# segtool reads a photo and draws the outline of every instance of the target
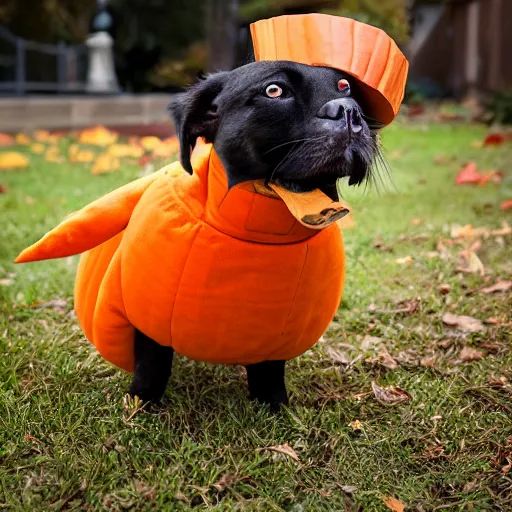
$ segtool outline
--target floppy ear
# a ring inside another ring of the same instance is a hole
[[[210,76],[189,88],[186,92],[175,95],[169,106],[169,110],[174,121],[180,144],[180,156],[182,167],[192,175],[191,153],[198,137],[204,137],[207,142],[213,142],[218,128],[219,121],[215,99],[221,92],[227,78],[228,72],[220,72]]]

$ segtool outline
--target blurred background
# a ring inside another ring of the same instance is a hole
[[[512,123],[512,67],[509,63],[512,46],[512,1],[508,0],[80,0],[3,0],[0,9],[0,110],[4,109],[0,129],[8,131],[42,128],[70,128],[81,122],[114,124],[156,121],[164,103],[157,96],[178,91],[205,72],[234,68],[252,59],[248,25],[258,19],[285,14],[320,12],[352,17],[382,28],[393,37],[409,58],[411,66],[406,99],[412,114],[422,111],[425,101],[454,100],[469,105],[490,122]],[[126,98],[119,103],[72,103],[80,98],[107,94]],[[38,107],[47,118],[49,108],[57,117],[46,122],[52,126],[42,126],[36,112]],[[43,96],[48,100],[42,108],[34,99]],[[57,95],[64,100],[57,104],[48,101]],[[31,98],[33,109],[27,111],[27,97]],[[128,104],[126,95],[138,95]]]

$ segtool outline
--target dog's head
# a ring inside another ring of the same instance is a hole
[[[212,142],[226,170],[230,187],[246,180],[263,179],[276,182],[293,191],[306,191],[319,188],[334,198],[336,194],[336,179],[349,176],[349,184],[358,184],[370,176],[371,167],[379,153],[376,131],[379,127],[364,115],[364,105],[356,81],[347,75],[331,68],[311,66],[285,61],[265,61],[248,64],[232,71],[213,74],[174,98],[170,106],[180,141],[181,161],[184,168],[191,173],[190,153],[198,137],[202,137],[208,142]]]

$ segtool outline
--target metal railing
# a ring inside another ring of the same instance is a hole
[[[83,45],[68,45],[63,42],[53,45],[26,40],[15,35],[4,27],[0,27],[0,93],[13,93],[21,95],[27,92],[81,92],[85,90],[86,84],[87,60],[87,47]]]

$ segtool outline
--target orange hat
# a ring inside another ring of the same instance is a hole
[[[256,22],[250,25],[256,60],[287,60],[309,65],[331,67],[346,72],[358,80],[363,92],[367,110],[369,116],[386,125],[392,122],[398,112],[404,96],[408,67],[408,62],[392,38],[380,29],[348,18],[322,14],[306,14],[281,16]]]

